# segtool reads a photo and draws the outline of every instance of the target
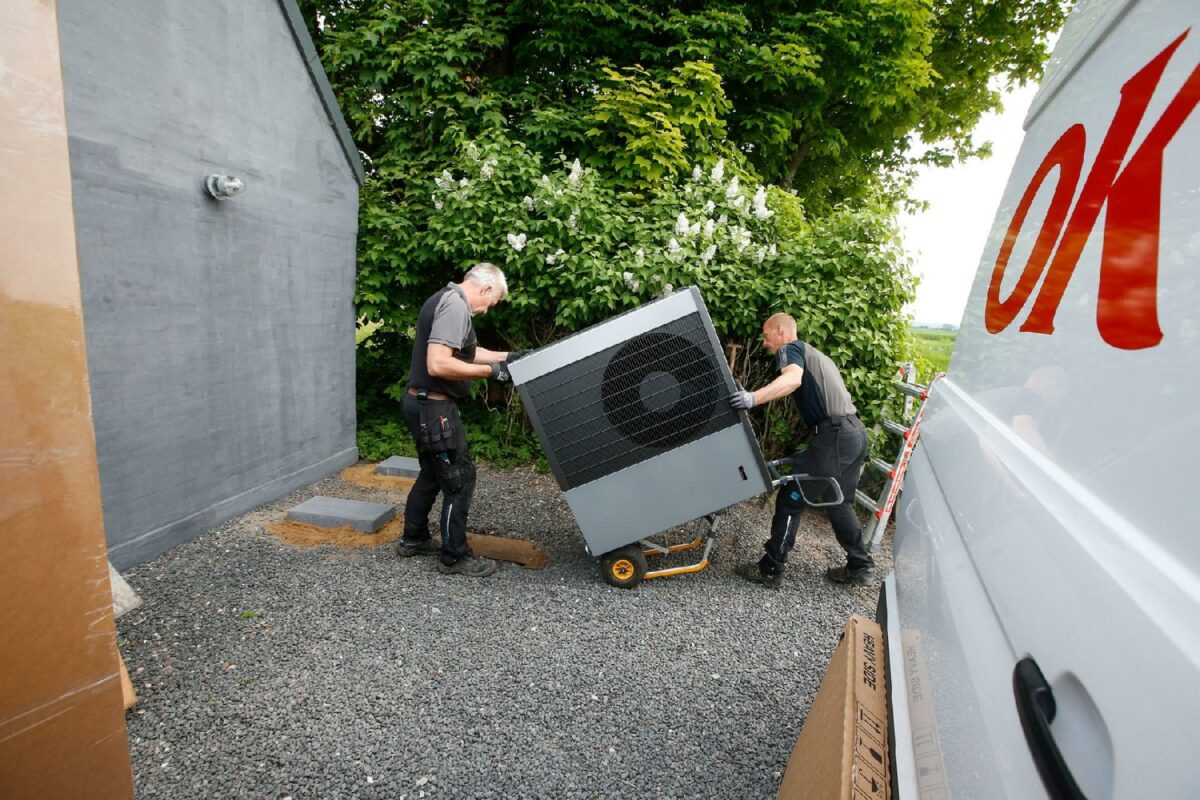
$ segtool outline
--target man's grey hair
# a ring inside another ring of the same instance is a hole
[[[480,262],[475,265],[465,274],[464,279],[478,286],[486,286],[491,287],[498,292],[500,300],[506,299],[508,292],[507,282],[504,274],[496,265],[486,262]]]

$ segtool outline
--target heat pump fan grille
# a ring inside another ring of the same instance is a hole
[[[544,439],[555,456],[557,477],[564,489],[580,485],[740,422],[726,402],[729,392],[705,323],[697,312],[635,336],[621,343],[531,381],[527,387]]]

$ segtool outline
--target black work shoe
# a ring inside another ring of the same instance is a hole
[[[755,562],[740,565],[735,568],[735,572],[738,576],[755,583],[761,584],[770,588],[776,589],[781,586],[783,577],[782,574],[772,575],[766,575],[761,572],[759,565]]]
[[[403,557],[410,557],[420,555],[428,555],[440,553],[440,544],[431,538],[428,537],[422,540],[410,541],[400,538],[396,541],[395,548],[397,555]]]
[[[453,564],[448,565],[439,561],[437,568],[442,574],[459,574],[471,577],[487,577],[496,572],[498,567],[497,563],[493,560],[472,555],[466,555]]]
[[[872,572],[871,568],[867,567],[852,568],[847,566],[842,566],[828,569],[825,574],[828,579],[834,582],[843,584],[864,585],[870,581]]]

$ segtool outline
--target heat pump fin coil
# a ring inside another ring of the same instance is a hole
[[[538,409],[538,420],[548,449],[555,454],[557,478],[564,489],[586,483],[740,422],[727,403],[728,392],[718,350],[714,350],[704,319],[695,312],[634,336],[625,341],[530,381],[524,388],[532,405]]]

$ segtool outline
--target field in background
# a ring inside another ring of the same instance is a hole
[[[953,346],[957,336],[957,330],[914,327],[911,330],[917,351],[917,365],[920,382],[926,382],[937,372],[946,371]]]

